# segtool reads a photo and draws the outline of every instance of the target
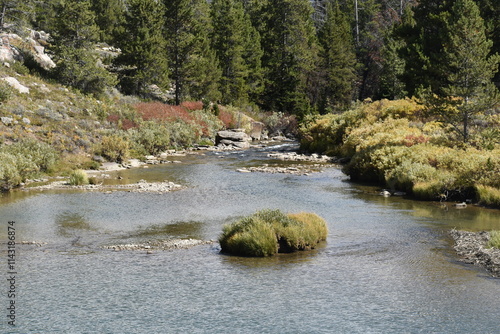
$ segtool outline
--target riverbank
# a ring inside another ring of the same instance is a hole
[[[139,182],[130,184],[118,185],[91,184],[87,185],[81,185],[77,186],[71,185],[66,181],[57,181],[44,185],[29,187],[23,190],[78,190],[99,191],[103,192],[122,191],[141,193],[151,193],[162,194],[176,190],[180,190],[184,188],[183,186],[169,181],[159,182],[148,182],[144,180],[140,180]]]
[[[483,267],[494,277],[500,277],[500,249],[494,248],[487,248],[488,241],[490,240],[490,233],[485,231],[477,232],[460,231],[455,229],[449,232],[455,241],[454,249],[460,257],[462,262]]]

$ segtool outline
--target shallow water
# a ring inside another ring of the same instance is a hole
[[[105,193],[73,191],[15,192],[0,198],[1,238],[6,239],[8,220],[16,221],[16,240],[44,242],[43,246],[17,245],[16,328],[9,327],[5,321],[9,299],[2,293],[2,332],[23,333],[496,333],[500,327],[499,281],[480,269],[458,263],[446,232],[451,228],[475,230],[500,229],[500,211],[469,207],[463,210],[393,197],[380,197],[376,188],[354,185],[334,166],[308,176],[235,172],[240,167],[268,163],[268,148],[176,158],[183,163],[117,172],[125,182],[141,180],[158,181],[168,180],[187,185],[188,189],[160,195],[122,192]],[[263,208],[278,208],[288,212],[311,211],[325,217],[330,231],[328,240],[315,250],[262,259],[244,258],[221,255],[217,244],[198,246],[188,250],[157,251],[152,254],[129,251],[117,252],[101,248],[106,245],[172,238],[216,239],[224,224]],[[2,243],[1,256],[6,259],[6,245]],[[4,292],[8,288],[3,270]],[[293,147],[281,146],[273,149],[288,149]]]

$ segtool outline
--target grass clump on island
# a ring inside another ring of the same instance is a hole
[[[260,257],[271,256],[277,253],[288,253],[300,250],[309,250],[314,248],[320,242],[326,240],[328,231],[325,220],[313,213],[309,213],[303,212],[295,214],[286,214],[278,210],[270,210],[268,209],[259,211],[252,215],[245,217],[234,223],[224,226],[222,234],[219,239],[222,252],[234,255]]]
[[[488,247],[500,249],[500,230],[495,230],[490,232],[490,239],[488,243]]]

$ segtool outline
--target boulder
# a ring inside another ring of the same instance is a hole
[[[234,129],[232,130],[227,130],[219,131],[216,136],[216,145],[220,145],[231,146],[241,149],[245,149],[250,147],[249,142],[253,139],[245,133],[242,129]]]
[[[265,128],[265,124],[261,122],[255,121],[254,120],[251,124],[250,137],[254,140],[259,140],[263,139],[263,132]]]
[[[24,93],[29,94],[29,88],[26,87],[21,84],[16,78],[11,77],[7,77],[2,79],[7,82],[10,86],[18,91],[20,92],[18,93]]]

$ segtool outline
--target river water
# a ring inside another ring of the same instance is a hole
[[[281,174],[239,173],[238,168],[272,162],[266,156],[270,150],[292,148],[285,145],[237,152],[215,153],[179,158],[182,163],[116,172],[125,182],[170,180],[188,187],[184,190],[163,194],[132,193],[120,191],[111,193],[75,191],[14,192],[0,197],[1,240],[7,240],[7,221],[15,221],[16,241],[37,241],[46,245],[16,245],[15,281],[16,328],[7,324],[8,305],[7,244],[1,243],[2,266],[1,333],[498,333],[500,326],[500,280],[492,278],[483,270],[459,263],[451,248],[452,242],[446,231],[452,228],[473,230],[500,229],[500,211],[470,207],[460,210],[427,202],[418,202],[396,197],[383,198],[376,188],[351,184],[336,166],[327,167],[320,173],[298,176]],[[287,212],[311,211],[327,220],[329,231],[328,240],[315,250],[266,258],[244,258],[221,255],[217,243],[176,250],[158,251],[148,254],[143,251],[116,251],[105,249],[106,245],[172,238],[217,239],[223,225],[264,208],[277,208]]]

